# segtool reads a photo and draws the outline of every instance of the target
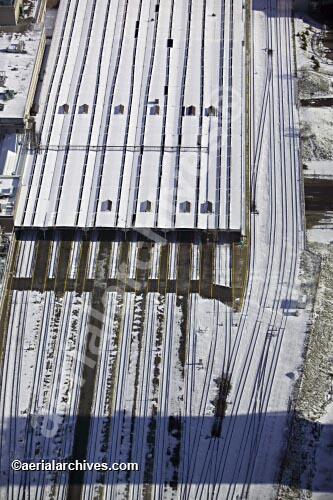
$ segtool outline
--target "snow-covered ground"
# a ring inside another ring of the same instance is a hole
[[[306,166],[307,166],[306,170],[303,174],[307,177],[328,178],[333,178],[333,159],[325,161],[313,161],[307,162]]]
[[[310,100],[319,97],[333,97],[333,64],[325,64],[325,60],[319,59],[314,48],[314,38],[320,31],[320,27],[315,25],[310,19],[295,16],[295,39],[297,59],[298,85],[300,98]],[[333,111],[333,107],[326,107],[300,106],[300,112],[302,143],[302,156],[305,163],[314,160],[332,160],[333,156],[332,135]],[[315,60],[319,61],[319,68],[315,68],[314,64]]]
[[[315,298],[312,325],[308,341],[309,345],[305,362],[304,380],[302,386],[300,410],[308,417],[322,425],[319,439],[315,444],[316,453],[315,458],[315,467],[312,485],[314,499],[326,498],[320,494],[331,491],[333,486],[332,475],[327,473],[326,466],[331,470],[332,456],[329,460],[325,459],[325,454],[329,453],[333,435],[333,425],[332,402],[333,395],[332,384],[332,361],[333,342],[331,331],[333,316],[331,308],[333,292],[332,271],[333,253],[331,244],[319,241],[308,245],[310,250],[321,258],[318,285]],[[326,228],[326,232],[330,235],[331,242],[333,240],[333,229]]]
[[[80,386],[82,354],[84,350],[87,327],[89,296],[84,294],[81,298],[72,293],[66,293],[62,299],[49,292],[43,294],[27,291],[14,291],[8,328],[12,339],[6,343],[1,391],[1,424],[0,428],[1,450],[1,498],[18,498],[20,481],[24,481],[24,477],[13,473],[9,464],[14,458],[33,457],[36,461],[46,457],[59,458],[68,456],[72,447],[73,427],[75,423]],[[45,498],[42,493],[43,485],[48,489],[55,480],[55,474],[49,473],[42,477],[38,474],[30,473],[29,480],[32,489],[36,491],[37,498]]]
[[[301,107],[300,109],[302,144],[302,156],[305,163],[309,161],[331,161],[333,157],[332,131],[333,117],[333,107],[322,107],[318,108],[308,107]]]
[[[333,427],[332,410],[332,382],[331,378],[332,362],[332,249],[333,235],[332,216],[330,212],[322,213],[321,220],[314,222],[309,211],[309,221],[312,227],[306,232],[307,250],[303,255],[301,272],[302,292],[307,294],[308,308],[314,306],[307,327],[307,336],[303,362],[298,371],[293,376],[299,379],[299,386],[295,394],[295,416],[291,422],[288,444],[279,491],[279,498],[304,498],[318,500],[328,500],[332,498],[332,431]],[[302,137],[302,152],[305,177],[330,180],[332,176],[332,126],[333,120],[332,107],[300,107],[300,114]],[[332,96],[332,85],[333,67],[320,61],[320,69],[314,70],[312,38],[321,29],[309,20],[296,17],[295,22],[299,98],[310,100],[318,96]],[[315,217],[320,219],[319,212]]]
[[[304,358],[300,369],[295,375],[297,379],[300,374],[294,405],[295,412],[288,440],[288,447],[282,470],[282,480],[280,484],[279,494],[284,498],[296,499],[300,497],[327,500],[332,497],[332,462],[331,451],[333,431],[332,408],[332,353],[333,345],[331,332],[332,318],[332,246],[321,242],[317,243],[308,243],[307,251],[303,254],[301,275],[303,292],[307,294],[308,307],[313,308],[308,325],[308,331]],[[333,239],[333,230],[327,230]]]
[[[88,438],[88,460],[139,461],[140,472],[122,475],[86,473],[82,488],[82,498],[274,499],[290,398],[298,375],[309,309],[296,314],[296,299],[301,290],[298,265],[304,248],[299,137],[299,131],[289,2],[255,0],[253,12],[251,53],[251,193],[259,213],[251,215],[251,241],[248,282],[243,307],[239,314],[217,300],[204,299],[197,292],[184,295],[142,290],[124,291],[123,285],[128,275],[135,276],[134,267],[139,267],[139,255],[132,244],[125,263],[120,242],[111,242],[109,259],[103,261],[105,275],[116,278],[117,285],[103,294],[103,320],[99,332],[100,343]],[[87,315],[101,320],[101,310],[88,309],[95,291],[80,296],[68,291],[62,298],[50,292],[14,291],[8,314],[15,334],[7,332],[5,382],[2,385],[1,411],[6,415],[0,435],[5,437],[9,457],[12,449],[22,456],[69,457],[73,438],[72,427],[79,396],[82,367],[76,358],[65,354],[74,343],[80,360],[88,328]],[[36,210],[36,220],[44,224],[47,204],[56,203],[61,171],[67,152],[43,152],[38,159],[28,200],[26,218],[34,217],[34,199],[41,178],[41,211]],[[4,473],[2,498],[14,498],[18,491],[37,499],[51,493],[60,499],[66,498],[66,476],[62,484],[56,477],[31,476],[31,483],[23,476]],[[195,20],[196,29],[202,26],[203,2],[175,2],[171,72],[183,74],[185,31],[192,28],[188,7],[200,13]],[[28,425],[24,415],[21,433],[9,432],[8,422],[16,421],[21,404],[28,414],[35,414],[43,400],[43,410],[49,416],[61,414],[57,436],[43,436],[39,427]],[[140,48],[140,84],[147,65],[141,66],[146,53],[146,42],[151,43],[155,26],[140,28],[137,42],[133,39],[138,2],[129,2],[131,24],[124,24],[127,55],[138,42]],[[231,49],[231,30],[243,22],[243,1],[225,2],[225,41],[219,56]],[[58,114],[57,107],[69,94],[64,92],[47,118],[45,131],[52,128],[49,120],[60,122],[60,128],[53,128],[66,138],[70,127],[64,122],[73,120],[73,134],[79,134],[79,121],[90,117],[72,113],[69,116]],[[180,178],[186,178],[188,166],[169,159],[174,155],[165,151],[167,169],[162,177],[161,190],[172,185],[171,213],[163,214],[172,219],[175,199],[179,201],[172,173],[179,168]],[[80,36],[82,53],[91,17],[88,2],[86,15],[78,8],[73,39],[67,58],[73,62]],[[230,246],[218,246],[212,265],[215,281],[230,282]],[[166,126],[171,132],[181,122],[185,141],[192,136],[190,120],[196,125],[199,115],[180,118],[171,106]],[[168,279],[177,281],[181,256],[177,243],[170,243],[167,261],[163,263]],[[93,280],[103,242],[91,241],[88,254],[87,275]],[[122,85],[109,83],[118,99],[114,103],[128,105],[129,82],[120,63]],[[127,114],[109,116],[121,135],[126,127],[132,139],[137,133],[137,120],[127,122]],[[204,245],[193,244],[190,253],[194,266],[187,278],[200,281],[200,264]],[[219,39],[221,30],[221,4],[206,2],[207,18],[215,27]],[[31,276],[33,250],[19,253],[18,276]],[[132,165],[138,166],[138,153],[130,151],[124,159],[118,154],[115,169],[132,172]],[[108,29],[121,30],[122,1],[110,14]],[[62,2],[58,19],[65,16],[69,5],[67,31],[75,10],[75,2]],[[152,251],[148,274],[158,276],[158,253],[162,249]],[[84,167],[85,151],[77,153],[78,163],[70,163],[74,175]],[[118,171],[110,176],[112,163],[106,163],[111,189],[117,191]],[[19,394],[22,369],[27,374],[23,382],[26,393],[19,404],[13,395]],[[61,361],[47,365],[48,342]],[[223,191],[219,195],[221,220],[228,219]],[[199,167],[206,177],[206,186],[211,186],[207,168],[203,162],[192,169],[197,176]],[[141,86],[133,85],[133,106],[145,100],[140,98]],[[198,71],[190,62],[187,75],[198,85]],[[194,103],[198,112],[197,96],[186,94],[185,107]],[[218,169],[217,175],[223,187],[227,184],[226,170]],[[229,58],[221,58],[226,67],[222,78],[229,80]],[[41,370],[45,387],[36,386],[42,378],[33,376],[31,370]],[[146,1],[142,2],[143,16],[153,16]],[[57,256],[57,243],[53,247],[49,273]],[[65,89],[74,98],[76,81]],[[59,209],[49,220],[64,220]],[[136,186],[135,176],[126,179],[126,186]],[[182,99],[181,89],[176,86],[169,90]],[[86,164],[90,187],[93,164]],[[93,28],[101,44],[102,26]],[[222,126],[228,126],[228,113],[222,113]],[[204,227],[211,223],[211,214],[204,214]],[[86,346],[86,353],[96,352],[96,344]],[[231,98],[227,91],[221,97],[222,104]],[[49,186],[54,182],[51,202],[48,199]],[[104,163],[104,155],[88,152]],[[115,221],[114,202],[109,215]],[[75,245],[69,258],[75,263]],[[158,122],[162,115],[147,115]],[[26,329],[21,318],[30,317]],[[58,334],[50,326],[55,320]],[[189,54],[194,55],[190,37]],[[228,136],[221,149],[228,148]],[[61,73],[63,58],[57,67]],[[76,59],[79,68],[82,54]],[[192,166],[193,152],[188,153]]]
[[[333,240],[333,213],[327,211],[322,217],[317,224],[314,224],[311,228],[307,230],[307,239],[309,243],[317,243],[332,244]]]
[[[332,478],[332,458],[333,436],[333,405],[332,403],[327,407],[327,411],[325,414],[319,421],[323,426],[317,447],[316,456],[316,467],[312,485],[313,491],[312,496],[313,500],[331,500],[332,496],[333,481]]]

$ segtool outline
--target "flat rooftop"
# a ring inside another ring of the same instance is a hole
[[[198,0],[190,10],[186,2],[145,3],[142,12],[138,2],[131,2],[118,9],[109,9],[107,0],[97,0],[96,9],[75,9],[75,2],[61,2],[41,92],[36,127],[40,141],[39,150],[28,154],[15,221],[16,227],[142,228],[243,230],[245,217],[245,57],[244,36],[245,11],[241,2],[215,2],[211,9],[206,8],[204,0]]]
[[[8,122],[22,121],[25,117],[26,105],[33,76],[34,69],[42,34],[42,28],[36,25],[35,29],[30,29],[22,33],[12,33],[0,32],[0,74],[4,75],[4,80],[0,80],[0,103],[4,106],[0,112],[0,124]],[[25,47],[22,52],[14,52],[21,47]]]

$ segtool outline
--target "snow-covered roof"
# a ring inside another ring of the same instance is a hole
[[[36,26],[36,29],[26,31],[22,33],[14,33],[0,32],[0,72],[4,72],[5,78],[0,83],[0,103],[3,104],[3,108],[0,112],[0,122],[19,120],[23,119],[25,114],[27,100],[33,76],[34,69],[43,31],[40,26]]]
[[[15,221],[17,227],[137,227],[222,229],[239,231],[243,227],[245,170],[243,139],[245,123],[244,117],[245,95],[243,91],[244,77],[244,22],[241,2],[234,5],[234,17],[237,36],[231,45],[229,16],[222,19],[222,10],[214,16],[202,16],[204,1],[198,1],[188,26],[185,2],[175,2],[173,15],[171,0],[161,3],[157,12],[154,4],[148,5],[137,24],[136,6],[130,2],[124,24],[120,26],[116,10],[107,8],[107,0],[97,0],[96,10],[99,14],[93,18],[90,33],[83,10],[76,11],[71,3],[61,1],[39,102],[40,107],[35,121],[41,142],[38,154],[28,154]],[[212,202],[212,209],[203,212],[200,206],[208,200]],[[189,201],[190,211],[180,211],[179,203]],[[141,211],[141,204],[148,200],[152,203],[149,211]],[[105,200],[111,200],[112,210],[103,210]],[[89,105],[88,113],[82,113],[83,105]],[[68,104],[68,113],[64,112],[64,104]],[[233,81],[229,77],[232,67]]]

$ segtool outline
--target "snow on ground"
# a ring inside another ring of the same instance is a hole
[[[177,265],[178,257],[178,246],[175,242],[170,244],[169,262],[168,275],[168,279],[173,280],[177,279],[176,278]]]
[[[324,75],[320,75],[313,70],[314,64],[313,56],[317,57],[314,41],[314,37],[322,32],[321,26],[310,18],[301,13],[296,13],[295,20],[295,26],[297,62],[297,71],[302,73],[304,71],[306,72],[306,76],[310,78],[310,84],[312,76],[317,82],[321,81],[323,85],[323,88],[316,88],[325,94],[325,88],[328,93],[330,88],[333,93],[332,81],[328,81],[329,88],[323,82],[327,81],[325,76],[333,76],[333,64],[327,64],[322,60],[320,58],[321,69],[320,73]],[[307,82],[303,82],[301,89],[307,87],[302,87],[303,85],[307,86]]]
[[[97,372],[93,411],[100,419],[92,422],[89,440],[89,457],[129,457],[140,462],[140,472],[128,485],[118,484],[116,476],[107,476],[104,489],[101,476],[84,487],[85,498],[94,495],[109,498],[121,496],[163,498],[250,498],[271,499],[280,458],[279,454],[287,416],[288,402],[297,374],[308,311],[296,315],[294,296],[299,289],[298,272],[300,254],[303,249],[303,232],[299,183],[300,169],[295,90],[293,84],[289,2],[271,2],[279,10],[266,18],[263,0],[260,11],[255,14],[254,29],[257,36],[255,50],[256,75],[254,79],[253,133],[254,150],[259,149],[258,131],[264,116],[262,109],[264,89],[268,87],[268,110],[265,122],[262,155],[258,161],[258,193],[259,215],[252,215],[251,236],[255,242],[250,254],[248,285],[242,311],[238,314],[217,301],[205,299],[194,293],[187,297],[149,293],[145,296],[132,293],[109,293],[106,302],[106,320],[103,326],[102,349]],[[62,370],[61,365],[54,367],[56,374],[54,387],[61,387],[60,394],[53,394],[53,409],[63,408],[68,387],[69,369]],[[59,333],[54,340],[64,345],[66,325],[70,317],[72,294],[67,294],[59,305],[61,309]],[[273,31],[272,80],[266,80],[267,51],[266,31]],[[176,279],[179,256],[173,242],[169,255],[168,279]],[[93,278],[98,242],[92,242],[89,253],[88,275]],[[224,266],[228,256],[220,252],[214,265],[217,279],[221,279],[219,266]],[[118,252],[112,252],[110,267],[112,275],[116,275]],[[193,248],[197,278],[201,247]],[[64,443],[52,443],[50,450],[56,454]],[[79,340],[84,343],[85,328],[81,321]],[[184,19],[177,17],[177,28],[185,25]],[[177,3],[177,9],[186,11],[186,3]],[[219,215],[225,220],[226,214],[224,209]],[[270,478],[269,482],[262,484],[264,476]],[[282,415],[279,421],[275,417],[279,411]],[[67,454],[71,442],[65,443]],[[229,22],[226,36],[229,44]],[[222,100],[229,100],[226,92]],[[182,63],[175,67],[181,71]]]
[[[135,242],[131,242],[130,245],[129,255],[128,274],[128,278],[133,279],[135,279],[136,275],[137,260],[138,252],[138,244]]]
[[[7,339],[1,398],[1,412],[2,416],[0,432],[2,446],[1,465],[2,476],[0,498],[17,498],[19,473],[14,476],[9,466],[8,460],[34,456],[37,461],[44,457],[65,459],[69,456],[72,445],[73,429],[81,384],[81,363],[85,342],[87,327],[87,315],[89,307],[89,293],[79,297],[74,293],[66,293],[63,298],[57,298],[53,292],[40,293],[29,291],[13,291],[13,305],[9,319],[9,327],[10,335]],[[36,498],[43,498],[43,481],[49,487],[55,480],[55,473],[49,473],[41,476],[32,472],[29,476],[29,482]],[[24,482],[24,472],[19,478]],[[15,332],[15,341],[11,335]]]
[[[194,280],[199,280],[200,276],[200,258],[201,254],[200,249],[200,244],[196,243],[195,242],[192,246],[191,268],[191,279]]]
[[[321,257],[321,261],[318,287],[315,300],[312,332],[309,341],[308,353],[310,366],[308,368],[310,376],[307,378],[307,372],[302,385],[307,387],[307,380],[309,380],[310,386],[316,395],[309,396],[306,402],[304,397],[303,406],[306,404],[308,408],[307,415],[311,418],[317,418],[322,415],[326,405],[326,400],[329,401],[332,397],[332,393],[327,399],[326,394],[330,389],[330,362],[333,349],[333,339],[331,333],[331,327],[333,319],[332,303],[333,291],[332,271],[333,265],[333,250],[332,245],[327,245],[320,243],[315,243],[308,245],[310,250]]]
[[[315,471],[312,486],[313,489],[312,500],[331,500],[332,498],[333,485],[332,466],[333,431],[333,403],[331,402],[327,408],[327,412],[319,421],[322,426],[319,440],[317,444],[317,448],[315,460]]]
[[[301,131],[302,143],[302,154],[304,162],[316,160],[332,160],[333,156],[332,130],[333,128],[333,107],[324,107],[316,108],[307,106],[300,108]]]
[[[317,59],[313,46],[312,40],[315,35],[319,33],[319,28],[301,18],[295,17],[295,32],[297,36],[295,37],[297,61],[298,83],[299,97],[311,99],[320,96],[333,96],[333,65],[328,65],[321,61],[319,69],[314,69],[314,62],[313,58]],[[301,123],[302,151],[303,162],[314,160],[332,160],[333,156],[333,147],[331,139],[333,123],[333,107],[322,107],[300,106],[299,110]]]
[[[332,439],[332,400],[333,396],[331,375],[332,365],[333,339],[331,333],[331,328],[333,320],[332,305],[333,284],[332,279],[333,253],[332,246],[321,243],[309,243],[307,252],[303,254],[301,271],[302,285],[302,291],[307,294],[308,300],[307,309],[311,309],[313,303],[313,310],[308,323],[308,332],[302,366],[295,376],[301,375],[296,393],[295,403],[296,417],[292,422],[291,432],[288,440],[289,446],[286,456],[287,463],[291,464],[284,469],[282,483],[292,484],[292,486],[282,486],[279,492],[285,494],[287,498],[299,498],[300,493],[306,498],[326,500],[332,496],[332,474],[328,474],[328,468],[331,472],[331,457],[325,459],[326,454],[331,451],[328,446]]]
[[[277,497],[290,499],[307,498],[326,500],[332,498],[331,461],[327,454],[329,441],[332,437],[332,428],[323,426],[320,430],[320,423],[332,424],[332,406],[328,404],[332,401],[331,372],[331,357],[333,350],[331,330],[332,320],[332,245],[333,237],[332,216],[327,213],[307,231],[307,250],[303,254],[300,276],[301,282],[301,292],[307,296],[307,308],[301,314],[309,315],[307,326],[307,336],[303,354],[303,360],[298,369],[286,375],[296,381],[293,397],[295,408],[287,436],[287,449],[281,463],[282,478]],[[333,121],[333,108],[323,107],[318,108],[301,106],[299,110],[301,123],[302,147],[302,158],[305,165],[303,174],[307,177],[332,177],[332,168],[333,146],[331,136]],[[314,71],[314,64],[311,37],[320,30],[310,22],[296,18],[295,23],[299,97],[311,99],[319,95],[332,95],[332,83],[333,67],[320,63],[320,71]],[[311,315],[312,303],[314,307]]]
[[[48,265],[48,278],[54,278],[56,274],[57,265],[59,256],[60,241],[59,241],[56,236],[55,239],[51,241],[50,257]]]
[[[307,239],[309,243],[320,243],[329,245],[333,244],[333,212],[328,212],[325,214],[323,214],[323,218],[317,222],[319,223],[314,225],[309,229],[307,231]]]
[[[112,243],[112,247],[110,257],[109,274],[109,278],[111,278],[115,279],[117,276],[118,267],[120,256],[120,243],[119,241],[115,241],[113,242]]]
[[[226,286],[231,286],[231,257],[232,247],[229,245],[216,245],[215,256],[214,275],[215,277],[214,282],[219,285]]]
[[[82,242],[80,240],[78,235],[77,235],[72,245],[70,255],[68,274],[69,279],[75,279],[79,263],[80,251],[81,246]]]
[[[95,275],[96,269],[96,261],[98,253],[99,245],[99,241],[93,241],[90,246],[89,249],[88,261],[87,276],[88,279],[93,279]]]
[[[328,177],[332,177],[333,179],[333,160],[328,160],[326,161],[311,161],[307,162],[306,166],[307,166],[306,170],[304,172],[304,176],[307,177],[319,177],[323,178]]]
[[[149,277],[151,279],[156,279],[158,278],[160,259],[162,244],[160,243],[155,243],[152,247],[152,255],[151,260],[152,260],[150,272]]]
[[[230,397],[238,414],[251,415],[251,420],[244,425],[242,436],[238,437],[240,429],[236,427],[231,445],[239,448],[240,471],[248,462],[250,470],[243,475],[239,472],[235,483],[249,482],[248,486],[239,484],[221,489],[225,494],[229,492],[230,497],[271,499],[276,497],[275,485],[281,458],[281,449],[288,417],[288,399],[296,382],[286,375],[290,372],[296,372],[300,363],[308,312],[296,314],[296,301],[300,284],[298,279],[300,255],[303,249],[304,240],[299,179],[300,173],[300,160],[299,129],[292,40],[292,23],[290,17],[290,2],[272,2],[273,12],[267,11],[267,2],[258,0],[254,2],[254,63],[252,79],[252,161],[255,184],[252,188],[259,214],[252,216],[252,259],[249,264],[248,307],[246,300],[243,313],[247,313],[246,321],[241,315],[241,322],[252,341],[246,349],[247,334],[240,336],[241,347],[239,353],[243,363],[236,363],[235,368],[238,378],[232,386]],[[243,441],[253,436],[253,447],[249,450]],[[252,427],[259,429],[260,438],[250,431]],[[262,484],[264,475],[271,478],[271,483]],[[281,412],[279,419],[272,418],[277,412]],[[263,335],[270,346],[263,344]],[[265,374],[261,381],[261,369]],[[266,50],[271,47],[272,55]]]
[[[37,248],[37,244],[36,240],[26,241],[22,240],[19,244],[19,255],[17,265],[15,272],[15,276],[20,277],[32,277],[33,272],[34,268],[34,262]]]

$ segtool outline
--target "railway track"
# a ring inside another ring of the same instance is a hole
[[[271,395],[274,379],[274,375],[278,361],[287,319],[286,315],[279,318],[278,310],[283,294],[287,293],[286,306],[281,314],[287,313],[290,301],[292,287],[295,277],[298,251],[296,222],[300,216],[294,210],[298,206],[295,202],[299,195],[297,184],[293,178],[291,194],[292,216],[287,218],[287,207],[283,213],[282,232],[281,240],[287,243],[287,230],[291,231],[292,239],[292,247],[295,252],[290,262],[287,261],[287,247],[286,243],[277,254],[279,260],[279,271],[281,278],[280,282],[276,289],[273,301],[274,305],[268,322],[272,330],[276,329],[279,333],[277,341],[274,346],[273,336],[266,337],[258,367],[257,380],[254,385],[253,402],[248,412],[250,422],[242,440],[244,450],[240,455],[239,469],[248,456],[245,457],[245,447],[252,432],[251,459],[248,464],[241,496],[247,498],[255,465],[255,459],[258,449],[268,404]],[[299,166],[297,161],[289,163],[290,158],[285,158],[282,162],[282,170],[277,169],[277,175],[281,177],[280,184],[283,206],[288,206],[289,200],[283,200],[284,193],[288,193],[287,183],[288,173],[288,167]],[[269,300],[268,293],[271,282],[266,280],[266,286],[261,301],[263,307],[267,306]],[[279,95],[282,102],[279,109],[279,116],[280,124],[284,123],[282,114],[284,109],[283,104],[282,89],[278,88]],[[234,498],[237,476],[235,476],[229,489],[227,498]],[[262,416],[261,420],[257,427],[257,431],[251,430],[255,416],[259,412]],[[277,42],[282,43],[279,34],[279,25],[281,21],[277,18],[275,22]],[[289,79],[288,101],[293,88],[292,78]],[[284,276],[287,275],[287,291],[283,290]],[[255,245],[255,221],[253,217],[253,240]],[[282,15],[285,19],[285,23],[289,23],[286,11]],[[281,139],[280,144],[282,159],[284,152]],[[269,348],[273,349],[273,354],[269,357]],[[274,200],[275,195],[273,187],[271,195]],[[280,129],[283,138],[284,125]],[[278,73],[281,74],[281,69],[278,65]],[[220,486],[217,491],[217,496],[221,490]],[[277,63],[282,65],[282,58]],[[291,107],[295,102],[290,102]],[[276,235],[276,229],[272,234]],[[274,240],[273,245],[277,246]],[[272,135],[274,138],[274,129]]]
[[[298,232],[301,225],[299,195],[297,138],[284,138],[295,122],[292,54],[288,42],[291,38],[288,4],[279,0],[267,0],[267,11],[275,10],[279,15],[267,19],[267,46],[273,47],[273,53],[268,55],[260,105],[261,118],[253,123],[252,192],[253,199],[258,201],[263,165],[266,160],[269,191],[267,210],[251,217],[251,239],[250,272],[243,309],[239,317],[218,299],[221,291],[214,282],[221,273],[218,267],[221,260],[213,242],[191,244],[175,242],[157,246],[147,242],[99,241],[97,234],[88,242],[82,233],[67,241],[58,233],[53,241],[37,239],[36,233],[16,244],[14,277],[10,284],[7,331],[15,332],[16,366],[12,354],[6,355],[2,379],[2,421],[8,413],[15,420],[6,443],[4,427],[0,428],[1,443],[13,450],[21,438],[25,441],[19,447],[23,457],[52,457],[65,459],[72,455],[90,461],[120,459],[139,462],[142,468],[137,476],[89,473],[68,476],[62,481],[54,474],[42,476],[23,474],[19,479],[11,473],[4,479],[7,498],[44,497],[52,490],[56,498],[116,498],[122,494],[132,499],[164,498],[166,490],[176,498],[189,499],[250,497],[251,487],[258,479],[256,469],[266,432],[267,416],[277,383],[276,376],[288,325],[288,314],[301,246]],[[136,13],[137,19],[154,6],[146,0],[131,5],[119,0],[115,19],[121,19],[119,44],[114,52],[118,65],[106,92],[108,103],[99,142],[111,133],[110,122],[129,7]],[[145,71],[144,100],[138,135],[142,147],[145,141],[147,108],[156,52],[147,43],[148,67]],[[192,4],[190,0],[183,6],[186,31],[179,106],[184,106],[184,90],[188,76],[184,72],[190,48]],[[28,365],[25,357],[27,338],[31,343],[34,359],[25,418],[20,403],[25,382],[22,377]],[[44,435],[38,419],[61,415],[60,430],[54,441]],[[233,387],[221,403],[226,415],[213,408],[212,402],[218,393],[217,377],[228,379]],[[89,380],[87,362],[91,326],[100,330],[100,343],[92,359],[94,366]],[[105,159],[104,152],[98,152],[98,171],[90,201],[95,204],[95,221]],[[201,22],[201,41],[205,38],[207,3],[203,2]],[[222,35],[220,72],[224,81],[222,58],[226,50],[232,52],[232,43],[226,46]],[[35,338],[26,337],[23,326],[28,321],[33,322]],[[168,33],[172,39],[175,6],[171,3]],[[228,34],[232,34],[233,5],[228,2]],[[271,229],[266,241],[260,230],[261,220]],[[166,93],[162,126],[165,132],[168,97]],[[140,42],[133,41],[133,66]],[[133,179],[135,204],[139,187],[137,179]],[[151,40],[156,40],[159,26],[156,20]],[[200,114],[202,127],[203,96],[200,92]],[[142,155],[132,157],[141,169]],[[178,195],[174,193],[174,225]],[[232,96],[228,90],[228,109],[232,108]],[[83,390],[79,384],[82,379],[90,381]],[[128,117],[126,124],[127,135],[132,125]],[[103,40],[98,57],[101,62],[104,44]],[[205,78],[202,67],[200,74],[201,87]],[[231,65],[227,80],[232,83]],[[163,149],[160,153],[160,167],[164,157]],[[72,348],[78,355],[67,355]],[[133,91],[134,68],[130,84]],[[220,30],[224,30],[223,15]],[[263,147],[268,138],[269,148]],[[121,178],[118,190],[123,188]]]

